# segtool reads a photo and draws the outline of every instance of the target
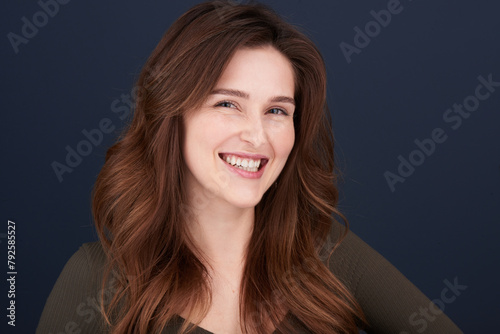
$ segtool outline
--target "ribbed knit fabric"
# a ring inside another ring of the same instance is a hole
[[[330,269],[346,286],[352,293],[360,304],[370,325],[366,333],[401,334],[411,333],[428,334],[449,334],[462,333],[452,321],[443,313],[436,315],[439,310],[433,303],[425,296],[405,277],[383,257],[350,231],[347,236],[332,256]],[[98,303],[100,295],[103,269],[107,260],[99,241],[82,245],[66,264],[46,302],[36,333],[40,334],[79,333],[107,333],[108,331],[100,314]],[[180,317],[166,325],[161,334],[173,334],[178,332],[182,321]],[[104,298],[110,298],[114,290],[111,284],[104,291]],[[213,334],[201,328],[197,328],[194,334]]]
[[[346,237],[332,256],[330,269],[344,284],[354,296],[363,309],[370,327],[367,333],[385,334],[389,333],[402,334],[412,333],[425,334],[448,334],[463,333],[457,326],[414,285],[399,271],[382,256],[353,233],[349,231]]]
[[[99,242],[83,244],[80,248],[69,260],[66,264],[56,282],[53,289],[46,302],[36,333],[44,334],[75,333],[105,333],[103,319],[100,313],[99,303],[101,287],[102,274],[106,257]]]

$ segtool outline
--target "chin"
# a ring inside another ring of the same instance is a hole
[[[245,201],[247,202],[243,202],[233,203],[234,206],[241,209],[246,209],[255,208],[260,201],[253,201],[255,202]]]
[[[248,197],[240,196],[239,200],[235,200],[235,198],[234,197],[230,199],[227,200],[230,204],[237,208],[244,209],[255,208],[262,198],[262,196],[256,197]]]

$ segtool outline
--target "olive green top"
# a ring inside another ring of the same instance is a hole
[[[436,334],[463,333],[453,322],[403,275],[381,255],[350,231],[346,237],[335,252],[330,263],[330,269],[349,289],[361,306],[371,327],[366,333],[402,334],[413,333]],[[99,242],[84,243],[66,264],[47,300],[37,328],[36,334],[83,333],[107,333],[100,314],[98,302],[101,291],[102,272],[106,262],[106,257]],[[179,317],[166,325],[161,334],[170,334],[177,333],[183,319]],[[109,291],[104,290],[104,304],[112,295],[113,289],[110,285]],[[194,334],[213,334],[197,326]],[[461,293],[454,288],[447,293]]]

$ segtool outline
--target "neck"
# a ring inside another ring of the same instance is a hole
[[[193,210],[195,219],[189,223],[188,227],[191,234],[196,245],[206,258],[210,265],[218,267],[227,267],[242,266],[245,260],[246,250],[253,230],[254,220],[254,208],[249,208],[241,209],[219,203],[211,203],[202,209]]]

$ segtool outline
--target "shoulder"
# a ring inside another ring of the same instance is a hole
[[[61,274],[58,279],[58,281],[62,279],[69,279],[81,280],[87,277],[93,277],[103,272],[107,262],[106,255],[100,242],[91,242],[82,244],[77,251],[73,254],[65,265]]]
[[[36,332],[41,333],[78,332],[78,330],[85,332],[97,332],[102,325],[102,318],[100,314],[99,302],[101,293],[105,293],[107,289],[102,289],[102,284],[103,276],[107,263],[106,255],[100,242],[91,242],[81,245],[77,251],[73,254],[65,265],[56,282],[45,304]]]
[[[390,264],[381,255],[350,230],[349,230],[344,238],[336,248],[331,258],[330,265],[331,271],[349,287],[352,292],[356,292],[359,283],[371,269]],[[340,227],[333,233],[335,240],[337,240],[340,232],[339,231],[345,228]]]
[[[107,258],[100,241],[95,242],[83,243],[78,250],[73,254],[66,264],[58,280],[62,278],[79,281],[86,286],[93,286],[97,282],[102,280],[102,275],[105,269],[107,262]]]
[[[333,253],[329,266],[333,274],[341,280],[361,306],[370,326],[375,333],[399,332],[405,330],[409,333],[422,332],[425,326],[426,333],[461,333],[454,323],[440,310],[432,313],[432,322],[422,316],[421,310],[439,310],[434,304],[388,260],[350,230],[344,239]],[[339,230],[343,231],[341,225],[331,235],[338,237]]]
[[[383,256],[359,237],[353,232],[349,230],[332,255],[329,268],[349,289],[354,294],[362,297],[372,289],[380,289],[383,285],[396,282],[403,283],[406,285],[411,284],[404,275],[400,272]],[[336,241],[345,228],[338,223],[331,235]],[[390,286],[395,289],[398,286]]]
[[[96,241],[82,244],[79,249],[75,252],[70,260],[73,260],[78,263],[85,264],[91,269],[99,270],[106,265],[107,258],[105,253],[100,241]]]

